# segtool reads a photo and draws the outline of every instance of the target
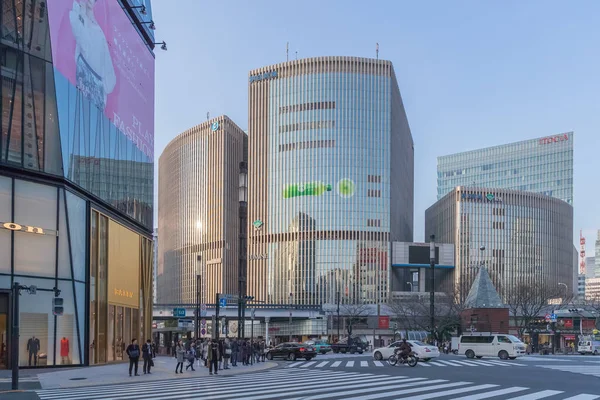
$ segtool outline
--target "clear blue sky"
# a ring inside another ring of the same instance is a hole
[[[424,210],[436,201],[436,156],[569,131],[575,131],[575,233],[584,228],[588,233],[588,243],[595,241],[594,229],[600,228],[600,52],[600,1],[436,1],[278,0],[152,0],[157,41],[167,40],[168,52],[156,49],[156,163],[167,143],[184,130],[204,121],[208,110],[213,117],[225,113],[243,128],[247,128],[247,74],[250,69],[285,61],[286,42],[290,42],[290,59],[298,52],[298,58],[331,55],[375,57],[375,42],[380,44],[380,58],[393,61],[415,144],[415,241],[422,241],[424,236]]]

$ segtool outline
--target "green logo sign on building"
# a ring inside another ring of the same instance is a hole
[[[253,223],[254,228],[257,230],[261,229],[263,226],[263,222],[260,220],[255,220]]]
[[[487,200],[491,202],[492,201],[494,200],[495,196],[494,194],[490,193],[489,192],[486,196]]]

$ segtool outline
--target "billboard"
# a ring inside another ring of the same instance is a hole
[[[56,74],[60,74],[97,108],[139,149],[150,159],[153,159],[154,144],[154,58],[117,0],[64,0],[50,2],[48,10],[53,61]]]

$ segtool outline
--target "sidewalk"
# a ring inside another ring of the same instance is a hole
[[[175,374],[176,358],[167,356],[158,356],[154,359],[155,365],[149,375],[144,375],[142,369],[144,361],[140,360],[138,372],[139,376],[129,377],[128,372],[129,363],[123,363],[100,366],[84,367],[73,369],[48,372],[38,374],[39,382],[43,389],[77,387],[125,383],[135,383],[162,380],[200,377],[209,376],[209,370],[203,364],[199,365],[197,360],[194,367],[197,371],[185,370],[185,362],[183,374]],[[221,376],[236,375],[265,370],[277,366],[276,362],[263,362],[248,366],[243,366],[238,363],[238,367],[231,367],[227,370],[218,371]]]

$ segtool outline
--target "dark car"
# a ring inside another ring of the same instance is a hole
[[[275,358],[283,358],[288,360],[293,361],[299,358],[303,358],[307,360],[311,360],[312,358],[316,357],[317,353],[313,347],[302,344],[296,343],[283,343],[267,351],[266,357],[269,361]]]

